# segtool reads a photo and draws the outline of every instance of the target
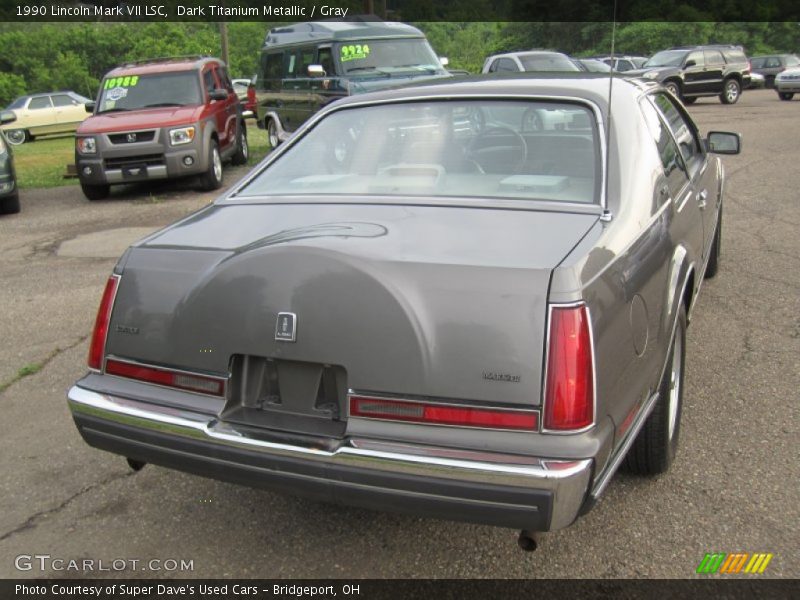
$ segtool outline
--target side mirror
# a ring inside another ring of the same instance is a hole
[[[309,77],[323,77],[327,74],[324,69],[321,65],[316,64],[308,65],[307,72]]]
[[[738,133],[713,131],[708,134],[706,141],[706,147],[709,152],[720,154],[727,154],[732,155],[739,154],[741,149],[741,138]]]
[[[441,63],[442,67],[447,67],[449,64],[449,59],[446,57],[439,57],[440,65]]]
[[[93,102],[88,102],[83,104],[86,112],[89,113],[93,113],[95,109],[97,103]]]
[[[209,95],[209,96],[212,101],[216,100],[220,100],[220,101],[228,99],[228,92],[223,89],[218,88],[212,90]]]
[[[694,66],[697,64],[695,60],[691,59],[692,60],[687,60],[684,66],[686,68]]]
[[[0,125],[4,125],[16,121],[17,117],[13,111],[7,110],[3,110],[5,111],[0,112]]]

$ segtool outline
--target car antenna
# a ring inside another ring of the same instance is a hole
[[[611,108],[612,91],[615,69],[615,43],[616,21],[617,0],[614,0],[612,19],[611,52],[611,68],[609,72],[608,100],[607,105],[607,112],[605,120],[605,135],[607,147],[606,152],[610,152],[610,130]],[[612,214],[608,207],[608,187],[609,161],[607,155],[606,160],[605,192],[606,204],[600,219],[605,222],[609,222],[612,218]]]

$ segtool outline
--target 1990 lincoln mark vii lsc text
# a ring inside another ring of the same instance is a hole
[[[348,98],[321,111],[232,190],[207,207],[131,246],[118,262],[103,295],[90,348],[89,373],[69,390],[69,405],[81,435],[91,445],[126,456],[134,467],[149,462],[229,481],[359,506],[522,529],[521,545],[535,548],[534,533],[565,528],[592,507],[621,463],[641,475],[665,472],[675,455],[680,431],[686,328],[702,281],[718,269],[724,175],[718,153],[738,153],[739,135],[712,131],[704,140],[678,100],[656,84],[580,75],[548,78],[476,80],[408,88]]]

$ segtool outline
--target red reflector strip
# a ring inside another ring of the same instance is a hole
[[[107,359],[106,364],[106,374],[119,376],[195,392],[219,396],[224,396],[224,381],[215,378],[178,372],[159,368],[136,365],[111,359]]]
[[[530,430],[534,431],[538,429],[538,412],[532,411],[489,409],[388,400],[356,396],[350,396],[350,416],[431,424],[486,428]]]

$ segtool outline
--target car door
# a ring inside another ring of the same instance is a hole
[[[224,89],[228,94],[227,100],[222,101],[218,101],[219,116],[218,121],[223,123],[225,135],[224,134],[225,142],[220,144],[224,150],[231,147],[235,144],[237,129],[237,121],[240,110],[240,101],[234,89],[233,85],[225,67],[221,65],[216,65],[214,71],[219,89]]]
[[[677,198],[676,211],[683,214],[684,235],[687,243],[692,245],[698,269],[704,264],[716,224],[718,201],[717,186],[716,182],[717,174],[710,166],[707,153],[701,141],[696,127],[683,108],[666,94],[657,93],[652,96],[653,102],[659,112],[679,150],[679,157],[683,169],[689,178],[689,185],[686,191]]]
[[[725,67],[725,60],[721,52],[715,49],[706,49],[704,52],[705,65],[704,76],[704,91],[710,92],[721,93],[723,89],[723,78]]]
[[[338,77],[336,71],[336,65],[333,51],[330,45],[318,47],[316,60],[314,64],[320,65],[323,69],[324,75],[320,77],[310,77],[310,114],[312,114],[338,98],[347,95],[347,90]]]
[[[54,110],[49,96],[38,96],[30,99],[27,108],[23,113],[19,121],[19,128],[27,129],[33,136],[51,133],[56,130]]]
[[[78,125],[88,116],[84,106],[67,94],[53,94],[50,96],[55,112],[55,117],[59,132],[68,132],[76,130]]]
[[[683,71],[684,76],[683,93],[688,95],[699,94],[707,91],[705,79],[705,61],[703,51],[693,51],[688,54],[684,62]]]
[[[282,82],[282,93],[281,122],[285,130],[291,132],[297,129],[306,119],[310,112],[310,83],[307,70],[308,65],[313,63],[313,47],[296,48],[285,52],[284,75]]]

